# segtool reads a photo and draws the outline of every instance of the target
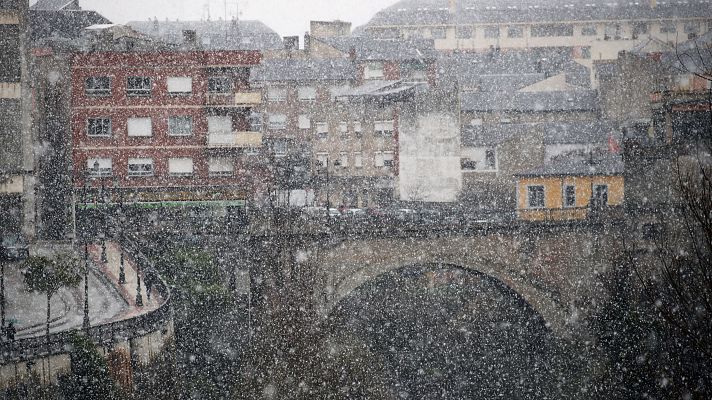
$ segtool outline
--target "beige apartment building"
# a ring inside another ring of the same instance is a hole
[[[712,3],[708,0],[670,1],[643,0],[634,2],[618,0],[550,0],[501,1],[487,0],[403,0],[381,11],[366,25],[360,29],[367,35],[383,38],[420,38],[433,40],[436,49],[447,50],[484,51],[490,49],[516,49],[550,47],[566,47],[571,49],[571,55],[584,65],[591,67],[592,60],[605,60],[616,59],[619,51],[632,49],[643,41],[653,38],[672,44],[683,42],[712,30]]]

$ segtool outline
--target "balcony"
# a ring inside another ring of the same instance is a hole
[[[253,148],[262,146],[263,136],[261,132],[232,132],[230,133],[210,133],[208,136],[208,148]]]
[[[208,93],[206,96],[206,106],[232,107],[252,107],[261,104],[262,100],[261,92],[257,91],[248,91],[250,92],[227,93]]]

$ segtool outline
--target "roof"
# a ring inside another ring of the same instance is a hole
[[[436,59],[438,54],[434,48],[433,40],[381,40],[365,37],[343,36],[340,37],[326,37],[322,38],[312,37],[312,40],[317,40],[330,46],[346,54],[350,54],[353,49],[357,60],[417,60]]]
[[[461,135],[461,143],[465,146],[478,147],[495,146],[518,137],[530,136],[535,132],[543,132],[543,145],[562,144],[598,144],[607,142],[610,135],[618,133],[611,122],[603,120],[593,120],[570,123],[531,123],[515,124],[467,125],[462,128]]]
[[[199,42],[205,50],[278,50],[283,48],[282,39],[279,34],[260,21],[252,20],[239,20],[226,21],[222,20],[208,21],[167,21],[150,20],[148,21],[132,21],[127,24],[138,31],[145,34],[169,43],[180,44],[183,40],[183,31],[188,30],[195,31]]]
[[[540,167],[520,173],[515,174],[515,176],[524,177],[559,176],[603,176],[622,175],[624,172],[624,164],[620,156],[615,154],[606,153],[604,154],[596,154],[584,159],[577,157],[559,159]]]
[[[402,99],[406,94],[410,93],[415,94],[416,89],[422,85],[418,83],[408,83],[398,80],[376,80],[374,81],[368,81],[359,86],[344,90],[336,94],[337,99],[344,99],[358,97],[390,99],[395,100]]]
[[[667,1],[659,1],[656,7],[651,7],[648,1],[635,2],[602,0],[461,0],[457,3],[455,15],[450,14],[448,0],[402,0],[376,14],[368,24],[369,27],[380,26],[413,26],[454,24],[459,25],[481,23],[500,23],[605,20],[646,19],[677,18],[693,18],[712,14],[709,0]]]
[[[589,69],[579,64],[573,60],[570,49],[558,48],[533,48],[529,49],[502,51],[493,51],[482,53],[459,53],[443,54],[439,57],[438,64],[440,72],[437,77],[442,83],[455,80],[465,89],[476,89],[480,91],[516,91],[541,81],[551,76],[566,73],[572,84],[583,86],[588,86]],[[583,79],[579,78],[582,74]]]
[[[599,106],[597,91],[593,90],[575,90],[573,91],[531,92],[477,92],[461,93],[461,110],[466,111],[516,111],[527,112],[560,111],[597,110]]]
[[[28,14],[28,21],[30,28],[32,40],[36,41],[47,38],[68,38],[73,39],[81,37],[86,27],[98,24],[108,24],[112,22],[95,11],[85,10],[65,10],[61,11],[39,10],[30,10]]]
[[[253,82],[314,81],[344,81],[353,79],[355,75],[355,69],[352,62],[346,59],[269,59],[263,61],[261,65],[252,69],[250,79]]]
[[[37,2],[30,7],[30,10],[46,10],[51,11],[74,10],[80,10],[77,0],[37,0]]]
[[[661,61],[666,65],[670,66],[681,73],[693,73],[708,76],[712,76],[712,30],[694,39],[692,39],[678,45],[675,49],[664,54]]]

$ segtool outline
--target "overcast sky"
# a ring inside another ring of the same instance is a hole
[[[309,20],[329,20],[338,19],[352,22],[354,27],[364,24],[379,10],[395,3],[395,0],[200,0],[80,0],[80,4],[83,8],[96,10],[117,24],[133,20],[146,20],[150,17],[191,20],[200,20],[205,14],[205,5],[210,3],[210,15],[213,20],[227,15],[229,19],[235,15],[235,10],[239,9],[240,19],[255,19],[260,20],[282,35],[301,35],[308,30]],[[225,10],[225,3],[227,3],[227,14]]]

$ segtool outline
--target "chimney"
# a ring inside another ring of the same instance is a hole
[[[657,4],[657,0],[650,0],[650,7],[652,8],[656,8]]]
[[[197,40],[196,31],[194,30],[183,30],[182,32],[183,40],[183,44],[189,46],[193,46],[197,45]]]
[[[304,49],[306,53],[309,53],[311,49],[311,35],[307,32],[305,32],[304,37]]]
[[[457,5],[457,0],[449,0],[449,12],[450,14],[454,14],[456,13]],[[652,1],[654,0],[650,0]]]
[[[292,51],[293,50],[299,50],[299,40],[300,40],[299,36],[285,36],[283,39],[284,50]]]

